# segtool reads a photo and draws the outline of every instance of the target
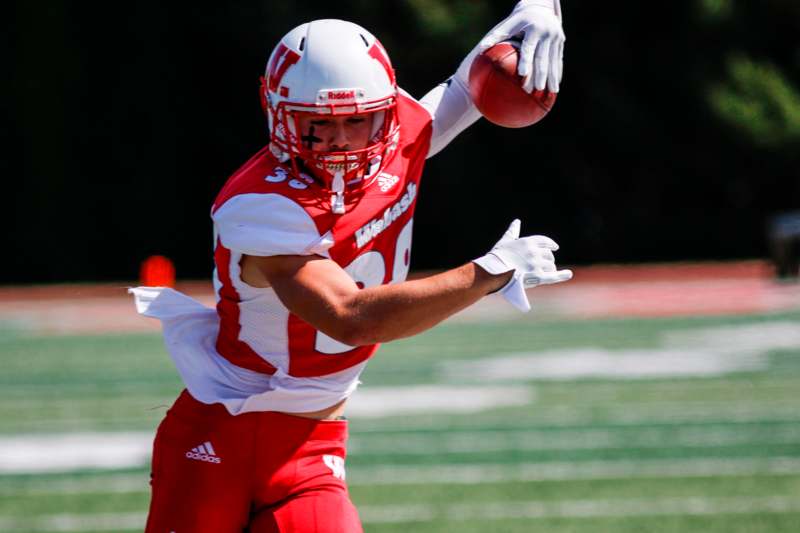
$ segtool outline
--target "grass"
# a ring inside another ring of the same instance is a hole
[[[378,418],[352,418],[348,476],[352,498],[359,508],[368,532],[585,532],[794,532],[800,518],[800,345],[761,348],[764,365],[716,375],[642,379],[521,379],[513,382],[530,388],[535,399],[530,405],[490,409],[467,414],[433,412]],[[93,431],[153,431],[182,386],[157,335],[35,337],[0,328],[0,440],[14,435]],[[800,312],[769,315],[628,320],[446,324],[421,336],[384,346],[363,375],[364,387],[450,383],[445,365],[522,352],[530,354],[587,348],[655,354],[670,335],[719,327],[749,328],[781,323],[800,324]],[[0,530],[16,533],[23,531],[139,531],[148,505],[147,464],[134,468],[38,474],[0,474]],[[477,376],[470,382],[498,385]]]

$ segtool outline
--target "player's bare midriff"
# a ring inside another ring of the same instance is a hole
[[[297,413],[284,413],[290,415],[318,420],[334,420],[341,419],[344,413],[347,399],[344,399],[336,404],[327,408],[318,411]]]

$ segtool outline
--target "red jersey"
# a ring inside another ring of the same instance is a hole
[[[212,209],[215,231],[215,281],[220,328],[216,343],[217,352],[235,366],[266,374],[280,373],[299,378],[329,375],[358,367],[358,373],[366,360],[376,351],[377,345],[353,347],[342,344],[317,330],[284,307],[272,289],[251,287],[241,280],[239,264],[243,255],[265,256],[280,255],[320,255],[331,259],[343,268],[361,288],[405,280],[409,267],[413,216],[420,179],[431,140],[431,115],[413,99],[401,94],[398,100],[399,137],[398,146],[382,169],[361,192],[345,195],[345,214],[332,214],[329,197],[315,181],[305,175],[293,176],[289,166],[282,164],[265,147],[230,178],[219,194]],[[346,381],[355,380],[351,372],[344,372]]]

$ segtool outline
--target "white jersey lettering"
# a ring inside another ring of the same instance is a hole
[[[381,218],[373,220],[366,224],[355,232],[356,241],[359,248],[363,247],[375,238],[388,227],[404,213],[406,212],[413,202],[416,195],[416,191],[417,187],[415,183],[409,182],[406,191],[400,199],[394,204],[386,208]]]

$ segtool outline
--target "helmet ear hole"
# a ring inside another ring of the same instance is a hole
[[[259,94],[261,106],[264,113],[269,117],[268,101],[267,96],[267,84],[265,76],[261,76],[260,81]]]

